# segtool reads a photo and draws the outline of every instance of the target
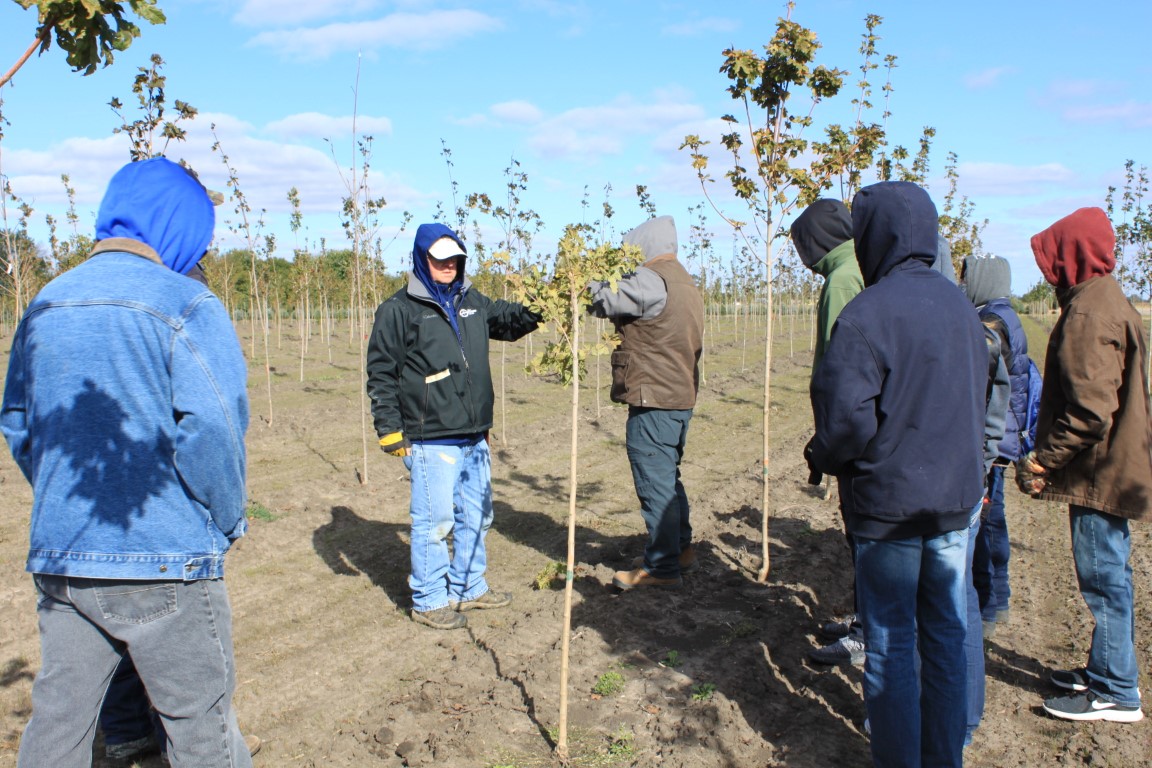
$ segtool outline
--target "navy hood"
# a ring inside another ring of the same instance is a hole
[[[844,203],[836,199],[819,199],[806,208],[793,223],[790,229],[790,235],[799,257],[806,267],[814,270],[817,264],[831,251],[843,243],[852,239],[852,217]]]
[[[440,223],[427,223],[419,226],[416,232],[412,251],[413,263],[413,273],[428,292],[437,302],[442,304],[463,287],[466,256],[459,256],[457,274],[452,284],[446,285],[436,283],[432,278],[427,262],[429,248],[443,237],[448,237],[455,241],[466,255],[466,248],[462,240],[448,227]]]
[[[199,261],[206,251],[212,239],[215,221],[214,206],[204,186],[182,166],[161,156],[128,164],[119,170],[110,181],[99,209],[96,221],[96,239],[126,238],[144,243],[156,251],[165,265],[181,274],[187,274]]]
[[[865,286],[873,285],[902,263],[916,259],[929,267],[935,262],[938,248],[938,218],[936,208],[926,191],[913,183],[898,181],[877,183],[861,189],[853,200],[852,216],[855,251]]]

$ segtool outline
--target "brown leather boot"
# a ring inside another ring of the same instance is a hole
[[[619,571],[614,574],[613,586],[623,591],[628,591],[638,587],[655,587],[665,589],[678,589],[682,587],[682,579],[678,576],[674,578],[658,578],[651,575],[643,567],[629,571]]]
[[[695,571],[699,565],[696,552],[694,545],[689,544],[680,554],[678,558],[681,575]],[[641,569],[644,565],[644,557],[642,555],[633,559],[631,564],[633,569]]]

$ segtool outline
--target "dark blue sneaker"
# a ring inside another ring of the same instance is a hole
[[[1056,670],[1051,673],[1050,679],[1053,684],[1063,689],[1076,692],[1083,692],[1088,690],[1088,679],[1086,671],[1083,667],[1079,669],[1065,670]]]
[[[1114,722],[1133,723],[1144,719],[1140,706],[1126,706],[1098,698],[1091,690],[1062,697],[1049,699],[1044,702],[1044,708],[1050,715],[1063,719],[1079,721],[1104,720]]]

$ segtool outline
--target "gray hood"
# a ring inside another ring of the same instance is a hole
[[[951,256],[950,244],[942,235],[938,235],[938,249],[936,258],[932,265],[932,269],[942,274],[955,286],[958,282]]]
[[[641,251],[645,261],[664,255],[677,255],[677,236],[673,216],[661,216],[649,220],[626,233],[623,238],[624,243],[638,247]]]
[[[963,290],[975,306],[979,307],[994,299],[1009,297],[1011,287],[1011,272],[1009,263],[1002,257],[992,256],[980,258],[971,256],[964,259],[963,272]]]

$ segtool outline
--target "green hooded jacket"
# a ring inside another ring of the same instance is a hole
[[[841,311],[864,287],[861,273],[855,256],[853,240],[847,240],[833,249],[812,267],[813,271],[823,276],[825,281],[820,293],[817,308],[817,338],[812,369],[813,375],[818,368],[831,335],[835,322]]]

